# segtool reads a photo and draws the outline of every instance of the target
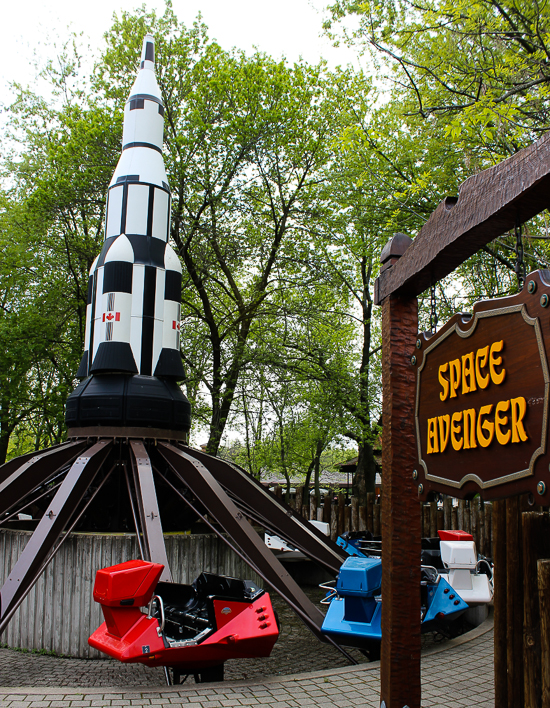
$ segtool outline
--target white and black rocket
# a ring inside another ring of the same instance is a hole
[[[134,410],[138,403],[136,387],[141,388],[145,406],[150,397],[164,399],[167,391],[176,396],[176,382],[184,378],[179,342],[181,287],[181,265],[175,252],[168,242],[169,233],[171,197],[162,154],[164,119],[164,107],[155,74],[153,36],[145,35],[140,67],[124,109],[122,152],[108,189],[105,223],[105,241],[101,252],[92,265],[89,277],[84,354],[76,377],[84,380],[68,399],[66,421],[69,426],[119,424],[165,427],[159,417],[142,405],[133,411],[121,399],[131,397]],[[171,419],[170,428],[178,422]]]

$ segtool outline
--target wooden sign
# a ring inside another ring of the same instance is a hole
[[[478,493],[485,499],[495,499],[530,491],[541,505],[550,503],[550,479],[548,445],[548,407],[550,388],[547,349],[550,344],[550,273],[538,271],[529,275],[522,293],[512,297],[475,303],[473,315],[456,314],[435,336],[419,335],[416,352],[411,361],[416,368],[415,422],[418,456],[418,464],[413,474],[418,484],[419,498],[424,499],[432,492],[440,492],[461,498],[471,497]]]

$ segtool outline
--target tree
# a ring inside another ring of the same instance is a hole
[[[4,189],[0,212],[0,295],[3,299],[0,320],[0,461],[4,460],[9,447],[10,455],[60,442],[65,435],[64,403],[75,382],[74,375],[82,354],[85,325],[88,272],[102,241],[105,192],[117,159],[118,147],[111,131],[113,116],[87,93],[73,86],[77,61],[64,51],[60,56],[59,71],[54,71],[50,63],[45,70],[54,88],[55,105],[50,105],[29,91],[20,89],[18,99],[10,109],[11,117],[3,163]]]
[[[448,136],[460,140],[482,160],[498,161],[538,137],[548,126],[548,93],[550,86],[547,37],[550,26],[550,8],[545,4],[506,0],[457,0],[423,0],[417,3],[406,0],[391,0],[381,3],[342,0],[332,5],[332,19],[337,22],[347,15],[354,15],[359,20],[352,39],[372,49],[375,60],[382,59],[398,92],[406,98],[409,111],[426,119],[441,118],[448,123]]]

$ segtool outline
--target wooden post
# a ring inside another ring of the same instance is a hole
[[[323,505],[323,522],[331,524],[331,502],[332,496],[329,489],[329,492],[325,495]]]
[[[382,306],[383,376],[383,459],[384,491],[382,501],[382,599],[381,698],[388,708],[420,708],[421,696],[420,661],[421,636],[420,631],[420,574],[421,530],[416,487],[413,477],[414,466],[417,456],[414,426],[415,376],[411,361],[418,332],[417,303],[416,298],[392,296],[384,299]]]
[[[375,503],[373,507],[373,536],[381,536],[381,506],[379,503]]]
[[[549,600],[550,594],[550,560],[538,560],[538,585],[541,620],[541,681],[542,687],[541,708],[550,708],[550,604]]]
[[[464,514],[466,504],[465,500],[460,499],[458,503],[458,529],[466,531],[465,525]]]
[[[338,507],[337,503],[333,502],[330,507],[330,536],[332,541],[336,541],[338,536]]]
[[[317,496],[313,493],[310,497],[310,514],[309,518],[315,520],[317,519],[317,511],[318,503]]]
[[[302,515],[302,507],[304,487],[301,486],[296,487],[295,500],[295,506],[296,512],[300,515]]]
[[[367,504],[366,508],[367,512],[367,519],[366,521],[367,525],[367,529],[372,533],[374,533],[373,509],[374,503],[374,493],[367,493]]]
[[[367,507],[364,505],[359,505],[359,530],[364,531],[368,529],[367,516]]]
[[[444,520],[444,524],[443,528],[446,530],[450,530],[452,527],[452,499],[446,495],[443,502]]]
[[[479,499],[475,498],[470,501],[470,511],[471,533],[474,539],[475,545],[479,553],[479,545],[478,522],[478,515],[479,505],[478,500]]]
[[[345,528],[345,496],[341,491],[338,496],[338,500],[337,535],[340,536],[344,532]]]
[[[493,512],[492,516],[494,540],[493,550],[494,570],[494,670],[495,708],[506,708],[508,704],[507,661],[507,614],[506,607],[507,585],[506,562],[506,504],[503,500],[493,502]]]
[[[348,532],[352,530],[352,526],[351,522],[352,512],[351,506],[348,505],[344,507],[345,516],[344,531]]]
[[[507,603],[507,667],[508,689],[508,708],[516,708],[524,705],[523,698],[523,614],[521,610],[523,606],[523,582],[522,565],[521,521],[520,500],[518,496],[506,499],[506,545]]]
[[[351,531],[359,531],[359,511],[358,498],[354,496],[351,499]]]
[[[437,537],[437,502],[431,501],[429,505],[430,521],[430,527],[429,525],[430,533],[430,537]]]
[[[479,502],[478,515],[478,521],[479,545],[476,547],[479,554],[486,555],[485,544],[485,506],[482,500],[480,498]]]
[[[493,543],[493,504],[485,501],[485,555],[490,558],[494,558]]]
[[[532,512],[523,512],[522,517],[523,549],[524,614],[523,641],[524,675],[524,700],[525,708],[541,708],[541,637],[540,626],[541,618],[539,602],[537,563],[540,559],[550,557],[550,519],[547,514]],[[544,602],[548,605],[548,595]]]

